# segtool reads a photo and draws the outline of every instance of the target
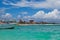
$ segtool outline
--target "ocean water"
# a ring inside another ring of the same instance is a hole
[[[60,25],[19,25],[21,26],[15,25],[14,27],[16,28],[12,29],[4,29],[0,30],[0,40],[60,40]],[[6,26],[9,24],[5,25]]]

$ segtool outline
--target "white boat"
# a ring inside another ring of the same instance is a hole
[[[0,29],[13,29],[14,27],[14,25],[12,24],[0,24]]]

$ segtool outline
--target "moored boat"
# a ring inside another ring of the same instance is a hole
[[[12,24],[0,24],[0,29],[14,29],[14,25]]]

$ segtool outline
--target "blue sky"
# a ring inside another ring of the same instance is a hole
[[[0,13],[1,17],[0,15],[0,21],[1,19],[5,19],[5,18],[10,20],[17,19],[22,19],[27,20],[34,19],[35,21],[41,21],[54,22],[59,22],[60,18],[60,0],[0,0]],[[38,20],[38,19],[39,19],[40,20]]]

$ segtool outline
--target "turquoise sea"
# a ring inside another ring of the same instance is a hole
[[[19,25],[14,25],[15,28],[13,29],[1,29],[0,32],[0,40],[60,40],[60,25],[51,25],[53,24],[49,25],[45,25],[41,24],[43,25],[23,25],[17,26]],[[6,28],[7,25],[9,24],[5,25]],[[9,26],[11,26],[10,24]]]

